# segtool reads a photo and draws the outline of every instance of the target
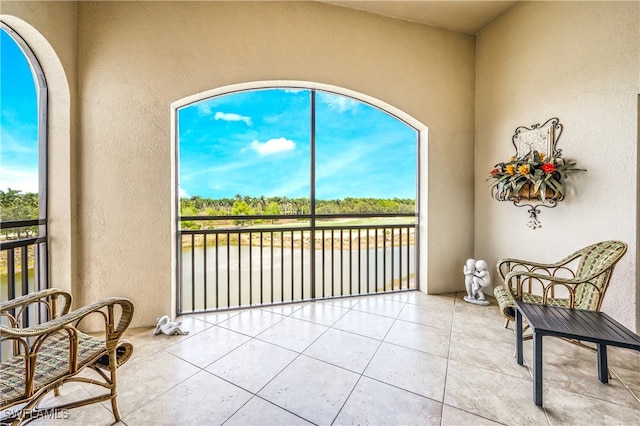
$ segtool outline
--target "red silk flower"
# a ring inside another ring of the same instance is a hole
[[[541,168],[544,172],[548,174],[552,173],[556,171],[556,168],[554,164],[552,163],[546,163],[542,165]]]

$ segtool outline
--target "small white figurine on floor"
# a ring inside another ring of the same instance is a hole
[[[468,259],[465,264],[463,270],[465,277],[465,285],[467,294],[464,298],[465,301],[469,303],[481,305],[489,305],[490,303],[485,298],[483,288],[488,286],[491,282],[490,275],[486,261],[482,260]]]
[[[155,335],[163,334],[168,335],[185,335],[189,333],[189,331],[183,331],[181,328],[182,322],[172,322],[169,317],[165,315],[159,318],[154,334]]]
[[[465,296],[465,301],[467,297],[472,295],[472,290],[476,259],[467,259],[467,260],[463,268],[463,272],[465,277],[465,287],[467,292],[467,296]]]

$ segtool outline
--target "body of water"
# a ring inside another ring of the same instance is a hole
[[[308,248],[274,247],[264,247],[244,245],[226,245],[218,247],[196,247],[192,253],[191,247],[183,250],[182,261],[182,311],[224,308],[311,299],[312,295],[311,264],[312,251]],[[413,245],[408,246],[357,250],[315,250],[315,298],[368,293],[411,288],[415,288],[415,251]]]

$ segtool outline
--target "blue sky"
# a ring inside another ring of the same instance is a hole
[[[262,89],[221,96],[182,108],[179,113],[180,196],[199,196],[213,198],[232,198],[237,194],[255,197],[263,196],[310,197],[310,91],[305,89]],[[341,199],[346,197],[415,198],[416,188],[416,131],[400,121],[369,105],[344,96],[318,91],[316,98],[316,198],[321,199]]]
[[[38,133],[36,88],[30,67],[23,53],[14,41],[2,29],[0,37],[0,190],[6,191],[8,187],[25,192],[38,192]]]
[[[283,196],[294,198],[310,196],[310,116],[311,92],[306,89],[281,88],[248,91],[217,97],[182,108],[178,113],[179,124],[180,196],[199,196],[213,198],[232,198],[237,194],[252,196]],[[321,199],[341,199],[346,197],[415,198],[416,184],[416,131],[402,122],[367,104],[339,95],[318,91],[316,99],[316,198]],[[0,190],[10,188],[28,192],[38,192],[38,133],[36,89],[29,64],[17,45],[3,30],[0,41],[0,107]]]

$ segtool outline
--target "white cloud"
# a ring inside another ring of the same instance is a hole
[[[205,115],[203,116],[209,115],[212,113],[211,109],[209,105],[203,102],[199,103],[198,103],[196,107],[199,115]]]
[[[261,155],[270,155],[278,153],[283,152],[294,150],[296,145],[293,141],[283,138],[279,138],[275,139],[271,139],[261,144],[258,140],[254,140],[248,147]]]
[[[2,173],[0,176],[0,189],[5,190],[9,188],[22,191],[24,193],[39,193],[38,178],[38,174],[37,170],[26,170],[2,164]]]
[[[297,89],[291,88],[289,89],[284,89],[285,94],[286,93],[290,93],[295,94],[300,92],[304,90],[309,90],[307,89]]]
[[[336,110],[341,113],[348,111],[354,111],[357,109],[360,102],[350,98],[344,96],[331,94],[319,93],[319,100],[326,105],[327,105],[330,110]]]
[[[238,114],[234,113],[215,112],[214,119],[217,120],[229,121],[233,122],[237,121],[241,121],[245,122],[246,125],[251,126],[252,124],[251,118],[247,116],[242,116]]]
[[[190,198],[189,194],[187,193],[185,189],[181,188],[179,188],[179,198]]]
[[[285,114],[284,113],[282,114],[276,114],[268,116],[266,116],[262,119],[267,123],[270,124],[274,124],[278,122]]]

